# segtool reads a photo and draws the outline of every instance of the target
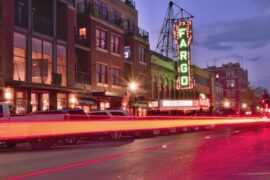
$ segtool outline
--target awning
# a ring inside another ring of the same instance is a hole
[[[92,92],[92,96],[100,96],[115,97],[121,97],[122,99],[122,94],[117,92],[102,91],[98,91],[96,92]]]
[[[79,106],[80,105],[84,105],[89,106],[96,105],[96,103],[92,100],[86,100],[78,99]]]
[[[78,91],[80,90],[71,88],[59,86],[48,84],[42,84],[29,82],[17,81],[7,81],[5,82],[6,86],[10,86],[16,88],[24,88],[33,89],[42,90],[51,91],[64,92],[73,93],[80,92]]]
[[[132,103],[131,106],[137,108],[141,108],[145,109],[149,108],[148,103],[142,102],[134,102],[136,103]]]

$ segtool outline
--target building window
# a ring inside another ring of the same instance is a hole
[[[57,93],[57,109],[60,109],[67,108],[67,101],[68,97],[67,94],[59,93]]]
[[[112,68],[112,84],[118,86],[120,86],[120,74],[121,72],[119,68]]]
[[[97,28],[96,31],[96,46],[101,48],[106,49],[106,32],[103,30]]]
[[[141,46],[140,45],[138,50],[139,58],[139,62],[144,62],[145,63],[146,62],[145,57],[145,48]]]
[[[36,93],[31,93],[31,103],[30,101],[31,107],[31,111],[33,112],[38,111],[38,94]]]
[[[114,9],[113,8],[112,15],[112,22],[115,24],[119,24],[121,21],[121,13],[118,11]]]
[[[15,0],[15,24],[22,27],[26,28],[27,26],[27,3],[25,1],[21,0],[17,0],[16,2]]]
[[[152,87],[153,85],[152,89],[152,93],[153,93],[152,97],[154,98],[158,98],[158,85],[156,75],[153,80],[153,84]]]
[[[15,102],[16,108],[16,113],[19,114],[23,114],[27,112],[27,104],[26,91],[17,91],[16,94],[16,98]]]
[[[235,87],[235,80],[227,80],[226,82],[226,86],[227,88],[231,88]]]
[[[162,78],[160,78],[159,87],[158,86],[159,92],[159,98],[162,99],[164,98],[164,82]]]
[[[79,29],[79,38],[82,39],[86,39],[87,35],[86,37],[87,34],[86,33],[86,28],[84,27],[80,28]]]
[[[233,77],[235,75],[234,72],[235,71],[226,71],[226,77]]]
[[[77,3],[77,9],[78,13],[84,13],[85,11],[85,3],[83,2],[79,2],[81,3]]]
[[[228,90],[227,93],[227,98],[235,98],[235,91],[233,90]]]
[[[52,44],[49,42],[40,40],[40,39],[33,38],[32,41],[32,82],[40,83],[51,84],[52,78]]]
[[[111,37],[111,51],[114,53],[120,54],[120,37],[112,34]]]
[[[66,47],[59,45],[57,45],[57,73],[61,75],[61,86],[66,86],[67,84],[67,64],[66,60],[67,62],[66,55]]]
[[[49,98],[49,94],[48,93],[44,93],[43,95],[42,93],[41,100],[41,108],[43,111],[48,110],[49,110],[49,105],[50,103]]]
[[[96,68],[97,83],[109,84],[108,83],[108,67],[105,65],[99,64],[98,63]]]
[[[108,17],[108,10],[107,5],[99,1],[96,2],[96,7],[98,12],[103,19],[107,19]]]
[[[108,102],[100,102],[100,110],[105,110],[109,108],[110,108],[110,103]],[[103,117],[107,115],[108,114],[104,115],[106,114],[102,115]]]
[[[26,77],[26,36],[22,34],[18,33],[14,33],[14,47],[13,51],[14,55],[13,60],[13,79],[19,81],[25,81]]]

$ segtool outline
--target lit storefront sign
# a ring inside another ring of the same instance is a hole
[[[205,94],[201,93],[199,95],[199,106],[204,107],[210,107],[210,102],[209,98],[207,98]]]
[[[193,100],[162,100],[160,104],[161,104],[161,107],[192,107],[193,105]]]
[[[174,109],[191,110],[200,110],[198,109],[202,108],[206,109],[210,107],[209,99],[207,98],[203,99],[205,100],[172,100],[162,100],[161,99],[159,108],[163,110]],[[154,107],[149,107],[152,108]]]
[[[193,88],[193,84],[191,76],[190,63],[191,58],[190,55],[190,45],[192,41],[192,21],[188,19],[189,20],[179,20],[179,21],[175,23],[174,37],[176,45],[177,45],[178,57],[178,66],[177,70],[178,72],[178,76],[176,82],[176,89],[189,89]]]
[[[148,104],[149,108],[155,108],[159,106],[159,102],[157,101],[149,101]]]

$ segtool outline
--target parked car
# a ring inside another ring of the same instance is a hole
[[[122,110],[102,110],[98,111],[92,111],[88,113],[89,117],[89,119],[94,120],[131,120],[133,119],[131,115],[130,115],[128,111]],[[127,133],[125,132],[116,131],[113,131],[109,132],[104,132],[103,134],[109,135],[112,139],[117,140],[118,140],[122,137],[123,133]]]
[[[138,120],[142,119],[141,120],[145,119],[145,117],[135,117],[131,115],[128,111],[122,110],[103,110],[99,111],[93,111],[89,113],[89,118],[93,120]],[[162,133],[162,129],[153,129],[149,130],[140,130],[128,132],[129,131],[123,132],[116,131],[112,132],[107,132],[104,134],[108,134],[112,139],[117,140],[121,138],[123,134],[135,136],[136,137],[141,136],[144,134],[149,134],[149,133],[154,136],[158,136]]]
[[[89,120],[89,118],[88,114],[83,111],[82,109],[76,108],[63,108],[65,109],[57,110],[49,110],[33,112],[32,114],[35,114],[44,115],[48,117],[48,119],[50,119],[49,116],[50,117],[56,120],[72,120],[70,121],[79,120]],[[62,137],[56,139],[58,140],[62,140],[66,145],[71,145],[76,144],[78,140],[80,137],[77,135],[70,135]]]

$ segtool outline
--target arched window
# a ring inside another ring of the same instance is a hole
[[[175,83],[172,79],[171,84],[171,99],[175,99]]]
[[[159,99],[163,99],[164,97],[164,82],[162,77],[160,77],[159,84]]]
[[[170,84],[168,79],[166,79],[166,85],[167,83],[166,88],[166,98],[169,99],[170,99]]]
[[[164,78],[163,91],[163,98],[166,99],[167,97],[167,89],[168,83],[166,78]]]
[[[155,75],[153,79],[152,92],[152,97],[154,98],[158,98],[158,85],[157,78]]]

